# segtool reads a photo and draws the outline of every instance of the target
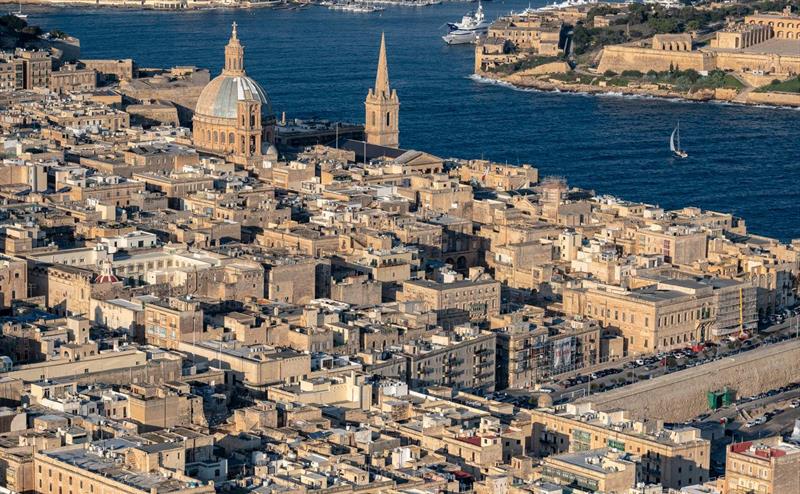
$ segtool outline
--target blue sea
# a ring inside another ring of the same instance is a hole
[[[215,75],[223,65],[223,51],[233,20],[239,24],[239,36],[246,47],[246,70],[267,89],[277,115],[285,111],[288,117],[315,117],[363,122],[363,99],[374,80],[381,31],[386,33],[390,78],[401,99],[401,147],[423,150],[445,157],[483,158],[510,163],[532,163],[543,175],[563,175],[571,184],[628,199],[674,208],[691,205],[742,215],[752,232],[787,240],[800,237],[800,110],[624,97],[618,95],[592,96],[520,90],[471,78],[473,55],[472,46],[447,46],[441,39],[446,21],[456,21],[476,4],[452,2],[425,8],[390,7],[378,14],[354,14],[315,7],[299,11],[257,9],[184,12],[135,11],[79,8],[31,8],[29,21],[46,29],[60,29],[80,38],[84,58],[134,58],[141,68],[193,65],[211,68]],[[672,159],[668,147],[669,134],[680,120],[682,144],[691,156],[684,160]],[[485,2],[488,17],[528,7],[527,1]]]

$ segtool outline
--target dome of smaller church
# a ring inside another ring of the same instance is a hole
[[[271,115],[271,107],[267,94],[259,84],[245,75],[228,75],[224,73],[210,81],[203,90],[196,105],[195,113],[201,116],[233,119],[237,118],[237,105],[239,101],[250,100],[255,100],[262,104],[262,115]]]

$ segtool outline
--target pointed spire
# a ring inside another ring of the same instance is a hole
[[[389,98],[391,94],[390,90],[387,59],[386,55],[385,34],[382,32],[378,66],[375,85],[375,96],[382,96]]]
[[[234,21],[232,24],[232,28],[231,41],[236,40],[238,40],[237,33],[237,23]]]

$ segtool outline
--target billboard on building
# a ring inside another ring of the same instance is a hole
[[[558,369],[563,367],[572,365],[574,356],[573,353],[573,337],[568,337],[557,340],[553,342],[552,359],[552,365],[553,369]]]

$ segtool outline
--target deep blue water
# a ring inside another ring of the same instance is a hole
[[[363,99],[374,78],[380,32],[386,32],[390,75],[401,101],[401,145],[445,156],[484,158],[513,163],[529,162],[539,167],[543,175],[563,175],[573,184],[633,200],[674,208],[690,205],[734,213],[745,218],[751,231],[784,239],[800,237],[800,111],[727,105],[521,91],[469,79],[474,59],[471,46],[446,46],[440,39],[444,22],[456,20],[474,5],[451,3],[425,8],[390,8],[379,14],[351,14],[315,7],[305,11],[235,10],[169,13],[72,8],[31,11],[30,21],[48,29],[58,28],[81,38],[83,56],[90,58],[133,58],[143,67],[186,65],[210,67],[216,75],[223,63],[223,50],[233,20],[239,22],[239,35],[246,47],[246,70],[266,88],[277,114],[285,110],[289,118],[314,116],[353,121],[363,121]],[[691,154],[688,160],[672,160],[668,148],[668,135],[680,119],[683,145]],[[527,0],[485,3],[490,17],[529,5]]]

